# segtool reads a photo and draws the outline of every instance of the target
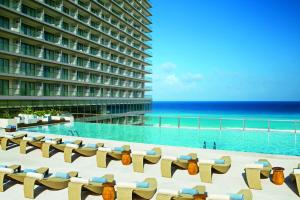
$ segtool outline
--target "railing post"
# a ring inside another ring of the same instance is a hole
[[[178,128],[180,128],[180,116],[178,116]]]
[[[159,116],[159,127],[161,127],[161,116]]]
[[[222,118],[220,118],[220,130],[222,130]]]
[[[200,125],[200,115],[198,118],[198,128],[200,131],[201,126]]]
[[[270,120],[268,120],[268,132],[270,132]]]

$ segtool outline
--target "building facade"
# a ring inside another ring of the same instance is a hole
[[[140,123],[145,113],[151,110],[151,97],[145,93],[151,91],[151,63],[149,59],[151,55],[151,28],[150,12],[151,4],[146,0],[0,0],[0,110],[8,110],[15,112],[24,107],[31,107],[35,110],[54,108],[74,114],[75,118],[90,121],[121,123]]]

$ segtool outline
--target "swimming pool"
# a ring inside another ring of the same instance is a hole
[[[216,143],[216,148],[222,150],[227,150],[247,152],[252,152],[273,154],[292,155],[300,156],[300,138],[299,134],[287,132],[274,132],[252,131],[222,130],[223,131],[211,130],[204,130],[168,128],[162,128],[146,126],[134,126],[118,125],[75,122],[74,123],[70,123],[45,126],[41,126],[23,129],[27,131],[61,135],[70,135],[75,133],[76,136],[84,137],[113,140],[154,144],[199,148],[203,148],[204,141],[206,144],[206,148],[211,149],[213,148],[213,144]]]

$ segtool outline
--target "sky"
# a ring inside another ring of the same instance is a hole
[[[152,95],[154,101],[252,101],[300,101],[300,0],[151,0],[153,6],[152,11],[152,34],[153,72]]]

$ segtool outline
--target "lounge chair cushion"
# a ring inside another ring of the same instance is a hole
[[[167,195],[176,196],[179,194],[179,191],[175,190],[167,189],[160,189],[159,188],[158,193]]]
[[[45,143],[52,144],[57,144],[57,141],[51,139],[50,141],[50,139],[46,139],[45,142]]]
[[[215,164],[215,160],[199,160],[199,163],[202,164],[213,164],[211,165]]]
[[[112,149],[108,147],[99,147],[98,149],[99,151],[112,152]]]
[[[62,172],[56,172],[56,174],[55,172],[53,176],[57,178],[68,179],[70,178],[70,175],[68,173]]]
[[[215,162],[215,164],[225,164],[225,160],[223,159],[216,159]]]
[[[96,149],[97,147],[97,145],[95,144],[86,144],[85,147],[87,148],[91,148]]]
[[[207,200],[230,200],[230,196],[228,195],[215,194],[211,194],[210,196],[209,194]]]
[[[270,164],[268,162],[264,161],[256,161],[255,164],[262,164],[264,168],[265,167],[268,167]]]
[[[244,198],[243,194],[230,194],[230,200],[244,200]]]
[[[29,137],[24,137],[23,140],[28,141],[34,141],[35,139],[35,137],[27,136]]]
[[[136,185],[138,184],[134,183],[130,183],[126,182],[128,183],[124,182],[121,182],[117,184],[117,187],[132,188],[136,188]]]
[[[192,156],[186,155],[181,155],[180,154],[179,159],[184,160],[191,160],[192,158]]]
[[[73,144],[75,142],[71,141],[64,141],[63,144]]]
[[[44,174],[31,172],[30,172],[26,173],[27,178],[28,177],[31,177],[36,179],[41,180],[44,178]]]
[[[149,188],[150,184],[149,183],[144,181],[145,182],[138,182],[136,185],[137,188]]]
[[[27,168],[29,169],[24,169],[23,172],[26,173],[30,173],[28,172],[35,173],[36,173],[36,170],[35,169],[31,169]]]
[[[147,153],[145,154],[150,155],[156,155],[156,151],[152,150],[149,150],[145,152]]]
[[[120,151],[120,152],[124,151],[124,148],[122,147],[115,147],[114,146],[113,151]]]
[[[6,135],[5,138],[12,139],[16,136],[13,135]]]
[[[78,146],[80,145],[76,144],[67,143],[66,146],[71,148],[78,149],[80,147]]]
[[[173,156],[163,156],[162,159],[176,161],[177,159],[177,158]]]
[[[148,154],[144,151],[132,151],[132,154],[137,155],[146,155]]]
[[[0,172],[11,174],[14,173],[14,170],[10,168],[0,168]]]
[[[75,177],[73,177],[69,179],[71,180],[69,181],[76,183],[88,184],[89,182],[89,180],[87,179]]]
[[[7,165],[0,165],[0,168],[7,168]]]
[[[102,177],[91,177],[89,181],[91,182],[102,183],[106,183],[107,181],[107,179]]]
[[[294,169],[293,172],[295,174],[300,174],[300,169]]]
[[[184,188],[179,191],[181,194],[185,194],[194,195],[199,194],[198,190],[190,188]]]
[[[245,168],[252,168],[259,169],[263,169],[263,164],[249,164],[245,166],[247,167]]]

